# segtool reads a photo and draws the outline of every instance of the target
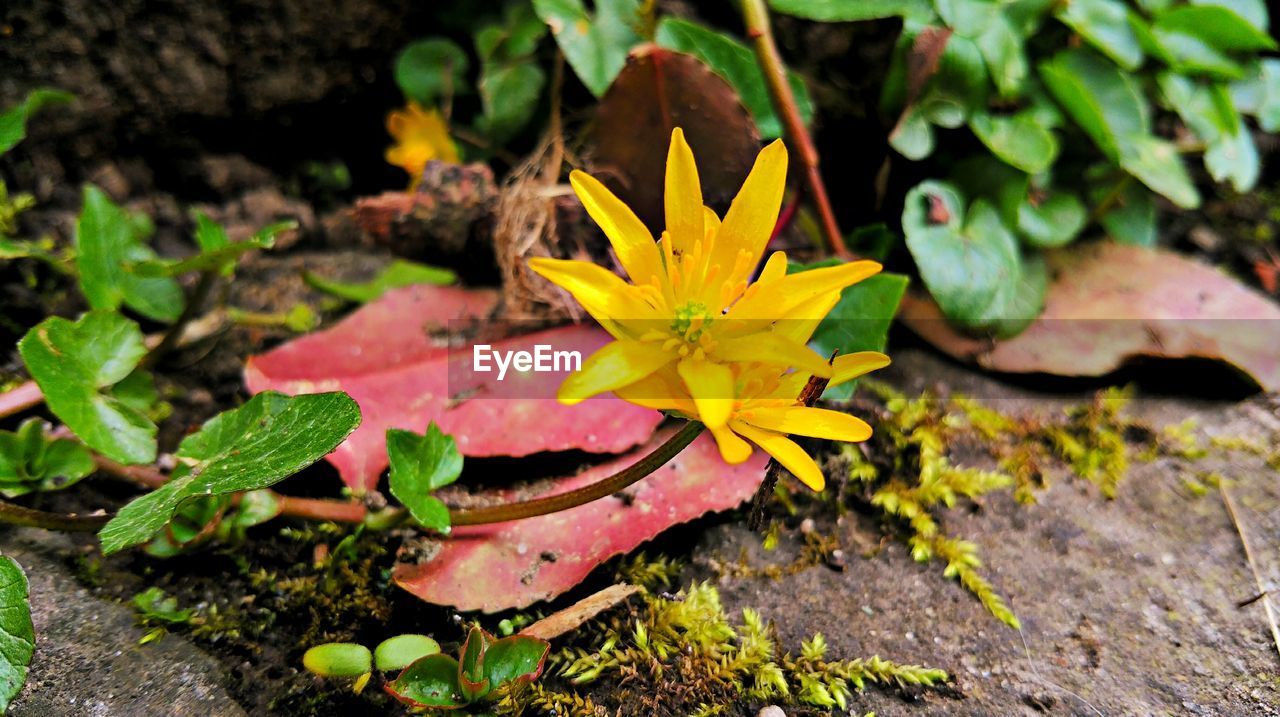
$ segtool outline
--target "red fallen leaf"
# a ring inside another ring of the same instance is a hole
[[[723,214],[749,171],[759,148],[759,136],[754,123],[732,87],[695,57],[646,44],[632,51],[626,64],[600,101],[592,134],[596,173],[655,233],[664,227],[663,193],[666,157],[672,129],[680,126],[695,152],[704,202]]]
[[[454,435],[464,456],[522,456],[544,451],[579,449],[599,453],[620,453],[650,438],[662,415],[612,398],[593,399],[574,407],[562,406],[552,398],[565,373],[508,373],[504,381],[496,381],[496,372],[482,375],[468,371],[472,355],[471,346],[454,349],[432,339],[429,332],[445,329],[448,322],[486,316],[497,302],[492,291],[418,285],[389,292],[330,329],[305,336],[247,361],[244,378],[251,393],[272,389],[291,394],[343,390],[358,402],[362,413],[362,425],[326,459],[337,468],[345,484],[360,492],[374,487],[387,464],[385,430],[394,427],[422,432],[433,419],[446,432]],[[527,350],[540,343],[558,350],[577,350],[584,358],[609,340],[602,330],[586,327],[566,327],[493,342],[494,350]]]
[[[978,339],[959,334],[946,323],[933,300],[914,296],[904,298],[899,317],[919,335],[947,354],[998,371],[1014,373],[1040,372],[1068,376],[1098,376],[1111,372],[1132,358],[1144,356],[1167,358],[1199,357],[1221,360],[1250,375],[1266,392],[1280,389],[1280,306],[1221,272],[1172,252],[1099,242],[1052,253],[1047,257],[1055,278],[1049,290],[1043,314],[1024,332],[1004,342]]]
[[[752,497],[762,478],[768,455],[758,450],[747,462],[734,466],[724,463],[713,440],[704,434],[666,465],[625,491],[627,498],[608,497],[559,513],[505,523],[455,528],[433,559],[423,564],[399,563],[392,576],[398,585],[427,602],[490,613],[553,598],[579,583],[595,568],[610,557],[626,553],[669,528],[711,512],[732,509]],[[556,482],[546,495],[577,489],[631,465],[670,435],[665,432],[634,453]],[[491,493],[494,500],[512,500],[517,492],[504,490]]]

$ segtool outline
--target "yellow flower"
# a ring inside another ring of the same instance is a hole
[[[455,164],[460,161],[458,152],[448,133],[448,126],[436,110],[425,110],[415,102],[410,102],[404,109],[391,112],[388,116],[386,125],[388,131],[397,143],[385,151],[385,158],[388,163],[402,168],[412,176],[411,188],[420,181],[426,163],[434,158]]]
[[[596,394],[619,390],[660,373],[673,382],[667,397],[690,396],[693,414],[714,432],[727,426],[735,405],[735,366],[744,363],[764,364],[779,372],[789,368],[825,377],[833,375],[827,361],[795,337],[794,326],[819,321],[836,302],[842,289],[881,270],[877,262],[861,261],[787,275],[785,254],[775,251],[754,283],[749,283],[774,229],[785,185],[788,154],[779,140],[764,148],[723,220],[704,203],[692,152],[678,127],[672,134],[665,179],[665,229],[658,243],[634,213],[598,181],[582,171],[572,172],[570,182],[588,212],[608,238],[631,283],[590,262],[542,258],[530,259],[531,269],[569,292],[615,339],[587,359],[561,386],[558,399],[569,405]]]

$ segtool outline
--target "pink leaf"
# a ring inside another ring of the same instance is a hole
[[[544,451],[582,450],[598,453],[620,453],[648,439],[662,418],[658,412],[630,405],[610,397],[593,399],[575,407],[560,406],[553,397],[566,372],[524,373],[509,372],[501,382],[495,372],[480,374],[470,371],[471,345],[453,349],[430,335],[448,327],[448,322],[486,316],[497,302],[494,291],[420,285],[389,292],[330,329],[305,336],[247,361],[244,378],[251,393],[272,389],[291,394],[343,390],[359,403],[363,419],[360,427],[327,458],[337,469],[345,483],[359,492],[373,488],[387,465],[385,430],[392,427],[422,432],[432,420],[455,438],[462,453],[469,456],[522,456]],[[558,350],[578,351],[584,359],[609,339],[602,330],[575,325],[493,342],[494,350],[529,350],[542,343]]]
[[[626,491],[628,500],[609,497],[562,512],[513,522],[456,528],[432,560],[422,565],[403,563],[397,566],[393,577],[400,586],[427,602],[490,613],[553,598],[579,583],[595,568],[610,557],[626,553],[669,528],[711,512],[732,509],[751,497],[762,479],[768,456],[758,450],[747,462],[734,466],[724,463],[713,440],[704,434],[667,464]],[[669,435],[656,435],[650,444],[629,455],[556,482],[546,495],[569,491],[598,480],[635,462]],[[486,497],[496,501],[516,498],[515,491],[503,490]]]

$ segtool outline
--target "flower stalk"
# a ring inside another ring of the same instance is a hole
[[[747,34],[751,40],[764,76],[771,100],[780,117],[787,137],[805,169],[805,180],[817,210],[824,233],[834,253],[845,259],[853,258],[844,242],[819,169],[819,155],[805,125],[786,75],[786,68],[773,37],[766,0],[742,0],[742,13]]]

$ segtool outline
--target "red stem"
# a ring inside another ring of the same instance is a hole
[[[44,397],[38,385],[33,381],[28,381],[12,389],[0,394],[0,418],[11,416],[39,405],[44,401]]]

